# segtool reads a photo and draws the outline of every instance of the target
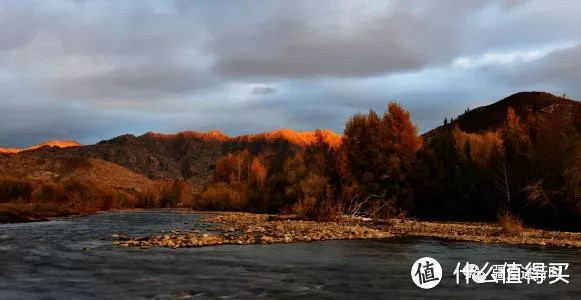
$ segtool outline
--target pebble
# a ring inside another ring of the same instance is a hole
[[[320,222],[301,220],[289,217],[285,219],[284,215],[270,219],[268,215],[245,213],[227,213],[208,217],[204,220],[212,224],[205,227],[214,230],[210,233],[202,233],[196,229],[188,231],[172,231],[168,233],[136,239],[126,238],[121,235],[112,235],[114,245],[125,247],[137,247],[141,248],[160,247],[176,248],[189,247],[198,247],[231,244],[243,245],[252,244],[259,244],[290,243],[304,241],[338,240],[347,239],[383,239],[398,236],[427,237],[463,241],[471,241],[487,243],[491,242],[522,245],[532,245],[581,248],[581,233],[558,233],[535,230],[530,230],[522,235],[510,235],[499,233],[499,228],[491,224],[419,222],[415,221],[397,222],[388,222],[392,225],[373,226],[373,222],[348,219],[338,222]],[[561,235],[562,238],[554,239],[555,235]],[[547,236],[553,241],[547,244]]]

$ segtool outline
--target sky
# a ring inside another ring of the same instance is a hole
[[[73,139],[86,144],[128,133],[139,135],[149,131],[171,133],[186,130],[203,131],[215,129],[234,135],[286,128],[305,130],[328,128],[341,133],[348,118],[353,114],[371,110],[384,111],[388,101],[395,100],[407,109],[421,133],[440,125],[445,117],[454,117],[465,110],[494,102],[519,91],[545,91],[579,100],[581,93],[581,1],[551,0],[458,1],[454,0],[354,1],[343,0],[291,1],[261,0],[205,1],[103,0],[51,1],[1,0],[0,8],[0,146],[21,147],[52,139]]]

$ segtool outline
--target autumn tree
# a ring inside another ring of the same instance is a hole
[[[422,146],[422,138],[418,136],[417,129],[410,119],[409,113],[395,102],[390,102],[387,110],[381,118],[372,110],[367,114],[357,114],[348,121],[345,128],[342,147],[345,154],[348,165],[350,180],[356,183],[362,199],[378,201],[379,203],[394,202],[401,208],[407,205],[411,195],[411,188],[407,180],[411,173],[416,154]]]
[[[522,121],[513,108],[508,108],[506,122],[501,130],[504,146],[505,164],[512,170],[511,178],[513,189],[510,208],[512,212],[520,215],[527,224],[544,227],[565,228],[579,228],[581,224],[581,211],[573,193],[569,189],[574,168],[576,147],[579,143],[579,135],[573,124],[564,113],[557,111],[550,113],[529,113],[526,117],[526,121]]]
[[[267,175],[267,170],[266,168],[259,157],[255,157],[252,161],[249,167],[250,169],[250,175],[251,181],[255,183],[259,186],[263,186],[265,182]]]
[[[226,156],[220,157],[216,163],[215,180],[218,181],[232,182],[235,181],[242,182],[248,180],[248,169],[250,165],[250,152],[246,149],[235,153],[230,153]]]
[[[490,133],[474,134],[466,134],[459,129],[457,123],[436,133],[418,154],[412,178],[414,193],[415,205],[412,213],[416,216],[427,219],[452,220],[481,220],[492,221],[496,216],[498,200],[503,198],[493,184],[491,169],[492,162],[498,159],[498,154],[501,150],[501,143],[496,135]]]

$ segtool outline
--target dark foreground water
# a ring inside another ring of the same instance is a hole
[[[364,299],[419,298],[456,298],[489,299],[530,298],[579,299],[581,295],[581,254],[580,250],[536,249],[431,240],[351,241],[334,241],[271,245],[224,246],[189,249],[139,249],[114,247],[111,242],[111,234],[123,232],[133,236],[150,234],[175,229],[184,229],[204,226],[198,220],[199,216],[166,212],[127,212],[123,213],[105,213],[88,217],[79,217],[58,221],[21,224],[0,225],[0,299],[71,299],[94,298],[116,299],[123,298],[243,298],[322,298],[331,299],[354,298]],[[565,262],[569,263],[569,284],[484,284],[456,285],[453,271],[458,261],[475,263],[480,266],[487,262]],[[413,262],[423,256],[433,257],[442,264],[444,275],[441,283],[431,290],[422,290],[416,287],[409,276]]]

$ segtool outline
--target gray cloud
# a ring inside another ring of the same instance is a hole
[[[260,95],[273,94],[277,92],[277,89],[273,87],[269,86],[256,86],[252,88],[251,93],[251,94],[256,95]]]
[[[581,44],[571,48],[557,51],[540,60],[528,64],[516,69],[502,69],[500,74],[512,84],[517,85],[540,85],[551,86],[560,92],[566,93],[574,97],[581,97],[581,87],[579,84],[581,77]]]
[[[579,1],[506,0],[492,1],[353,1],[348,0],[318,1],[193,1],[181,0],[162,2],[153,0],[113,1],[45,1],[9,0],[0,2],[0,87],[0,146],[20,146],[54,138],[77,139],[85,143],[129,132],[219,129],[234,134],[286,127],[301,129],[323,127],[341,131],[345,120],[353,113],[370,109],[383,110],[388,100],[395,99],[409,109],[422,131],[438,125],[444,117],[455,116],[466,108],[488,103],[520,90],[540,89],[581,98],[580,75],[581,47],[553,51],[542,57],[507,64],[495,62],[498,56],[549,48],[559,44],[581,42],[578,17],[581,12]],[[478,59],[484,64],[461,68],[454,64],[459,58]]]
[[[460,45],[456,39],[461,29],[458,25],[464,23],[471,13],[486,5],[484,2],[471,2],[467,4],[448,1],[432,2],[401,1],[391,5],[378,5],[374,14],[358,14],[348,11],[341,15],[329,15],[325,9],[312,11],[313,7],[303,2],[294,3],[292,7],[284,5],[274,12],[272,18],[259,25],[249,33],[234,29],[213,39],[210,50],[217,56],[216,68],[221,74],[237,78],[306,77],[346,77],[367,76],[407,70],[414,70],[454,55],[452,50]],[[320,8],[328,9],[333,12],[333,3],[324,3]],[[332,23],[326,27],[320,25],[326,21]],[[446,18],[434,19],[446,13]]]

